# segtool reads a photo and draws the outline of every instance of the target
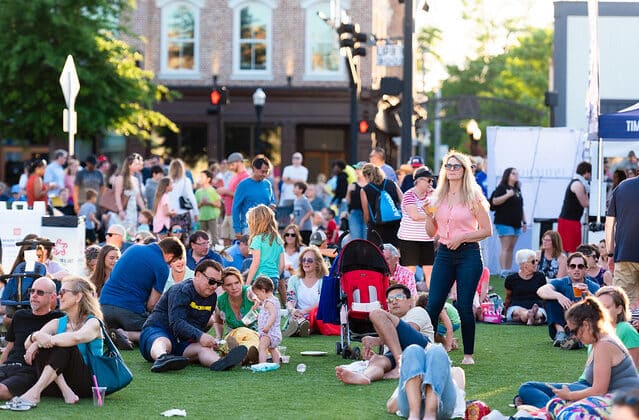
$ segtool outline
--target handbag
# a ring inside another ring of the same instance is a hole
[[[115,212],[113,213],[118,213],[118,208],[116,202],[114,189],[110,188],[105,188],[100,197],[100,201],[99,206],[105,210]],[[121,196],[122,209],[126,209],[128,203],[129,197],[123,194]]]
[[[179,204],[181,209],[187,210],[191,210],[193,209],[193,205],[190,200],[189,198],[186,198],[182,196],[180,196],[179,199]]]
[[[102,321],[98,319],[102,331],[103,341],[106,347],[100,355],[96,355],[90,350],[88,356],[89,368],[95,376],[100,387],[106,387],[106,394],[111,394],[127,386],[133,380],[133,375],[124,362],[119,351],[110,338],[106,330]]]

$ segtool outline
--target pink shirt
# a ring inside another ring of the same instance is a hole
[[[475,215],[470,208],[466,207],[461,204],[450,206],[446,200],[440,203],[435,215],[435,219],[437,223],[437,232],[439,236],[439,243],[446,245],[450,243],[453,237],[461,234],[470,233],[477,231],[479,226],[477,219]],[[479,201],[477,205],[482,205]]]
[[[243,171],[238,173],[233,176],[229,182],[228,188],[234,192],[237,188],[238,184],[245,179],[249,177],[249,173],[247,171]],[[224,194],[223,197],[223,201],[225,212],[225,216],[231,216],[232,214],[233,196],[228,195]]]
[[[162,228],[170,229],[170,217],[167,211],[169,198],[169,193],[164,193],[161,198],[158,204],[156,213],[153,218],[153,232],[158,233],[164,229]]]
[[[411,293],[411,297],[416,296],[417,292],[415,278],[414,274],[409,270],[402,266],[397,263],[394,273],[392,273],[392,278],[395,283],[401,284],[405,286],[409,289]]]
[[[420,198],[415,192],[413,187],[404,193],[401,205],[402,217],[399,228],[397,233],[397,237],[402,240],[409,241],[434,241],[426,234],[425,220],[415,220],[410,217],[407,210],[407,206],[412,205],[416,206],[418,214],[425,215],[423,207],[427,201],[428,195],[426,194]]]

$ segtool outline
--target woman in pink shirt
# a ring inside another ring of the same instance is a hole
[[[457,305],[461,319],[464,350],[463,364],[474,364],[475,317],[473,311],[473,297],[483,269],[483,264],[478,241],[492,235],[492,228],[488,211],[489,205],[473,175],[469,157],[454,150],[446,155],[443,160],[444,164],[440,171],[438,184],[431,201],[427,204],[426,233],[432,237],[439,236],[439,245],[435,258],[431,280],[427,310],[435,326],[453,284],[457,279]]]

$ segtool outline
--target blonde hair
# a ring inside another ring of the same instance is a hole
[[[482,192],[473,175],[470,158],[466,155],[455,150],[452,150],[444,156],[440,170],[437,185],[433,195],[435,206],[440,206],[443,200],[448,198],[450,187],[447,176],[447,172],[445,165],[449,159],[454,158],[462,164],[463,170],[462,184],[460,194],[460,201],[463,206],[468,208],[474,213],[480,204],[487,208],[487,202]]]
[[[153,209],[153,215],[157,215],[157,210],[163,195],[167,192],[168,187],[172,184],[172,179],[169,177],[164,177],[159,180],[154,198]]]
[[[88,280],[79,276],[68,276],[63,278],[62,283],[65,284],[71,284],[71,288],[66,290],[75,294],[79,293],[82,294],[82,298],[79,303],[78,312],[81,318],[91,315],[103,321],[103,315],[97,297],[95,285]]]
[[[274,240],[281,242],[278,231],[278,227],[274,212],[270,208],[263,204],[257,206],[250,209],[247,215],[247,221],[250,233],[249,244],[256,235],[264,234],[269,239],[269,245],[273,245]]]
[[[305,273],[303,269],[303,265],[302,260],[304,256],[308,253],[312,253],[315,259],[316,263],[316,268],[315,273],[318,278],[321,278],[328,275],[328,269],[325,263],[320,251],[318,247],[311,245],[300,252],[299,259],[299,266],[297,274],[299,278],[305,278]]]
[[[382,184],[385,178],[384,172],[378,167],[371,163],[366,163],[362,168],[362,175],[367,178],[373,184],[377,185]]]
[[[173,180],[179,180],[185,176],[185,169],[183,161],[180,159],[173,159],[170,164],[168,171],[168,176]]]

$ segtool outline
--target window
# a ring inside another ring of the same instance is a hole
[[[186,0],[182,1],[162,0],[156,0],[157,6],[161,8],[161,61],[160,78],[185,77],[199,77],[199,12],[204,4],[204,0]]]
[[[306,0],[301,3],[302,7],[306,8],[305,45],[305,80],[334,80],[338,81],[345,80],[344,63],[344,59],[339,52],[339,44],[337,35],[334,29],[325,22],[318,15],[318,11],[327,16],[330,14],[330,2],[325,0]]]
[[[233,39],[233,78],[260,78],[265,79],[271,77],[272,48],[271,44],[272,28],[272,11],[276,5],[275,0],[245,1],[230,0],[229,7],[234,8]]]

